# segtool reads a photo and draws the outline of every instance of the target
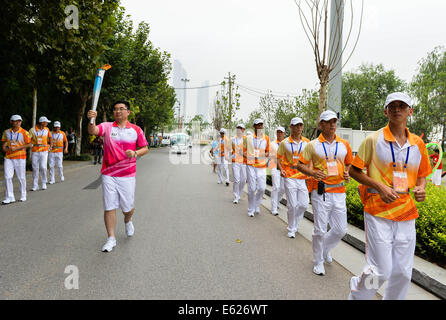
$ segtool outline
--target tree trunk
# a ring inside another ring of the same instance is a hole
[[[36,120],[37,114],[37,89],[35,86],[33,89],[33,106],[32,123],[32,127],[35,127],[37,119]]]
[[[327,89],[328,83],[327,79],[325,80],[321,80],[320,86],[319,97],[319,108],[318,106],[319,111],[317,123],[319,123],[320,119],[320,114],[324,111],[326,110],[327,94]]]
[[[82,136],[82,125],[84,113],[85,113],[86,105],[88,98],[88,91],[86,92],[81,92],[80,97],[81,103],[79,111],[77,115],[76,136],[76,147],[75,152],[76,156],[80,156],[81,152]]]

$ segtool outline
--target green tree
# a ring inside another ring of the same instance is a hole
[[[445,149],[446,131],[446,53],[445,47],[437,47],[418,63],[418,68],[417,73],[414,77],[410,85],[410,89],[415,98],[414,113],[411,123],[411,127],[419,134],[424,133],[425,137],[429,137],[433,133],[439,133],[442,138],[442,148]]]
[[[58,45],[61,49],[62,53],[55,57],[54,64],[58,66],[57,73],[61,89],[73,93],[77,96],[78,102],[76,117],[76,135],[78,141],[82,141],[83,127],[83,121],[88,100],[91,99],[93,83],[95,74],[98,67],[108,61],[103,61],[105,52],[108,48],[106,44],[108,40],[112,37],[116,22],[116,17],[115,13],[118,8],[119,1],[115,0],[105,1],[90,1],[85,0],[76,2],[79,12],[79,28],[66,29],[63,21],[57,25],[57,36]],[[63,0],[59,2],[60,10],[71,4],[71,0]],[[81,151],[81,143],[76,144],[76,155],[80,155]],[[107,74],[104,80],[105,85],[107,81]]]
[[[214,116],[219,116],[215,119],[219,124],[220,128],[215,127],[216,125],[216,121],[213,121],[215,129],[219,130],[222,126],[229,129],[232,129],[233,123],[236,113],[240,108],[240,95],[238,91],[239,87],[234,84],[236,78],[235,74],[231,76],[229,73],[229,77],[228,81],[223,81],[221,84],[221,91],[216,91],[216,96],[214,102]]]
[[[388,94],[397,91],[404,91],[407,86],[405,82],[397,76],[393,70],[386,70],[382,64],[376,65],[370,64],[362,64],[356,72],[347,72],[343,75],[342,92],[342,103],[341,122],[343,127],[348,127],[354,129],[360,129],[361,125],[364,130],[377,130],[386,125],[387,121],[383,111],[385,101]]]

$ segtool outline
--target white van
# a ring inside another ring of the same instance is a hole
[[[171,152],[179,154],[186,153],[188,152],[188,148],[190,140],[190,137],[186,134],[182,133],[178,133],[176,134],[172,134],[170,138],[171,146]]]
[[[170,135],[166,134],[163,137],[161,144],[166,146],[170,146],[171,141],[170,139]]]

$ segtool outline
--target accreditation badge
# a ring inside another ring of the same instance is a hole
[[[297,165],[298,163],[299,157],[296,151],[293,155],[293,165]]]
[[[338,170],[337,164],[336,160],[330,160],[328,161],[327,162],[327,166],[328,176],[337,176],[339,175]]]
[[[259,158],[260,156],[260,149],[254,149],[254,156],[255,158]]]
[[[394,190],[398,193],[407,193],[408,191],[408,181],[407,172],[403,171],[393,171],[393,186]]]
[[[43,143],[43,137],[37,137],[37,144],[42,145]]]

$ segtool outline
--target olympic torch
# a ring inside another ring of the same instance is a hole
[[[105,71],[111,68],[112,67],[108,64],[104,64],[106,65],[101,66],[97,71],[94,84],[92,100],[92,111],[96,111],[99,98]],[[90,118],[90,123],[93,124],[94,122],[94,118]]]

